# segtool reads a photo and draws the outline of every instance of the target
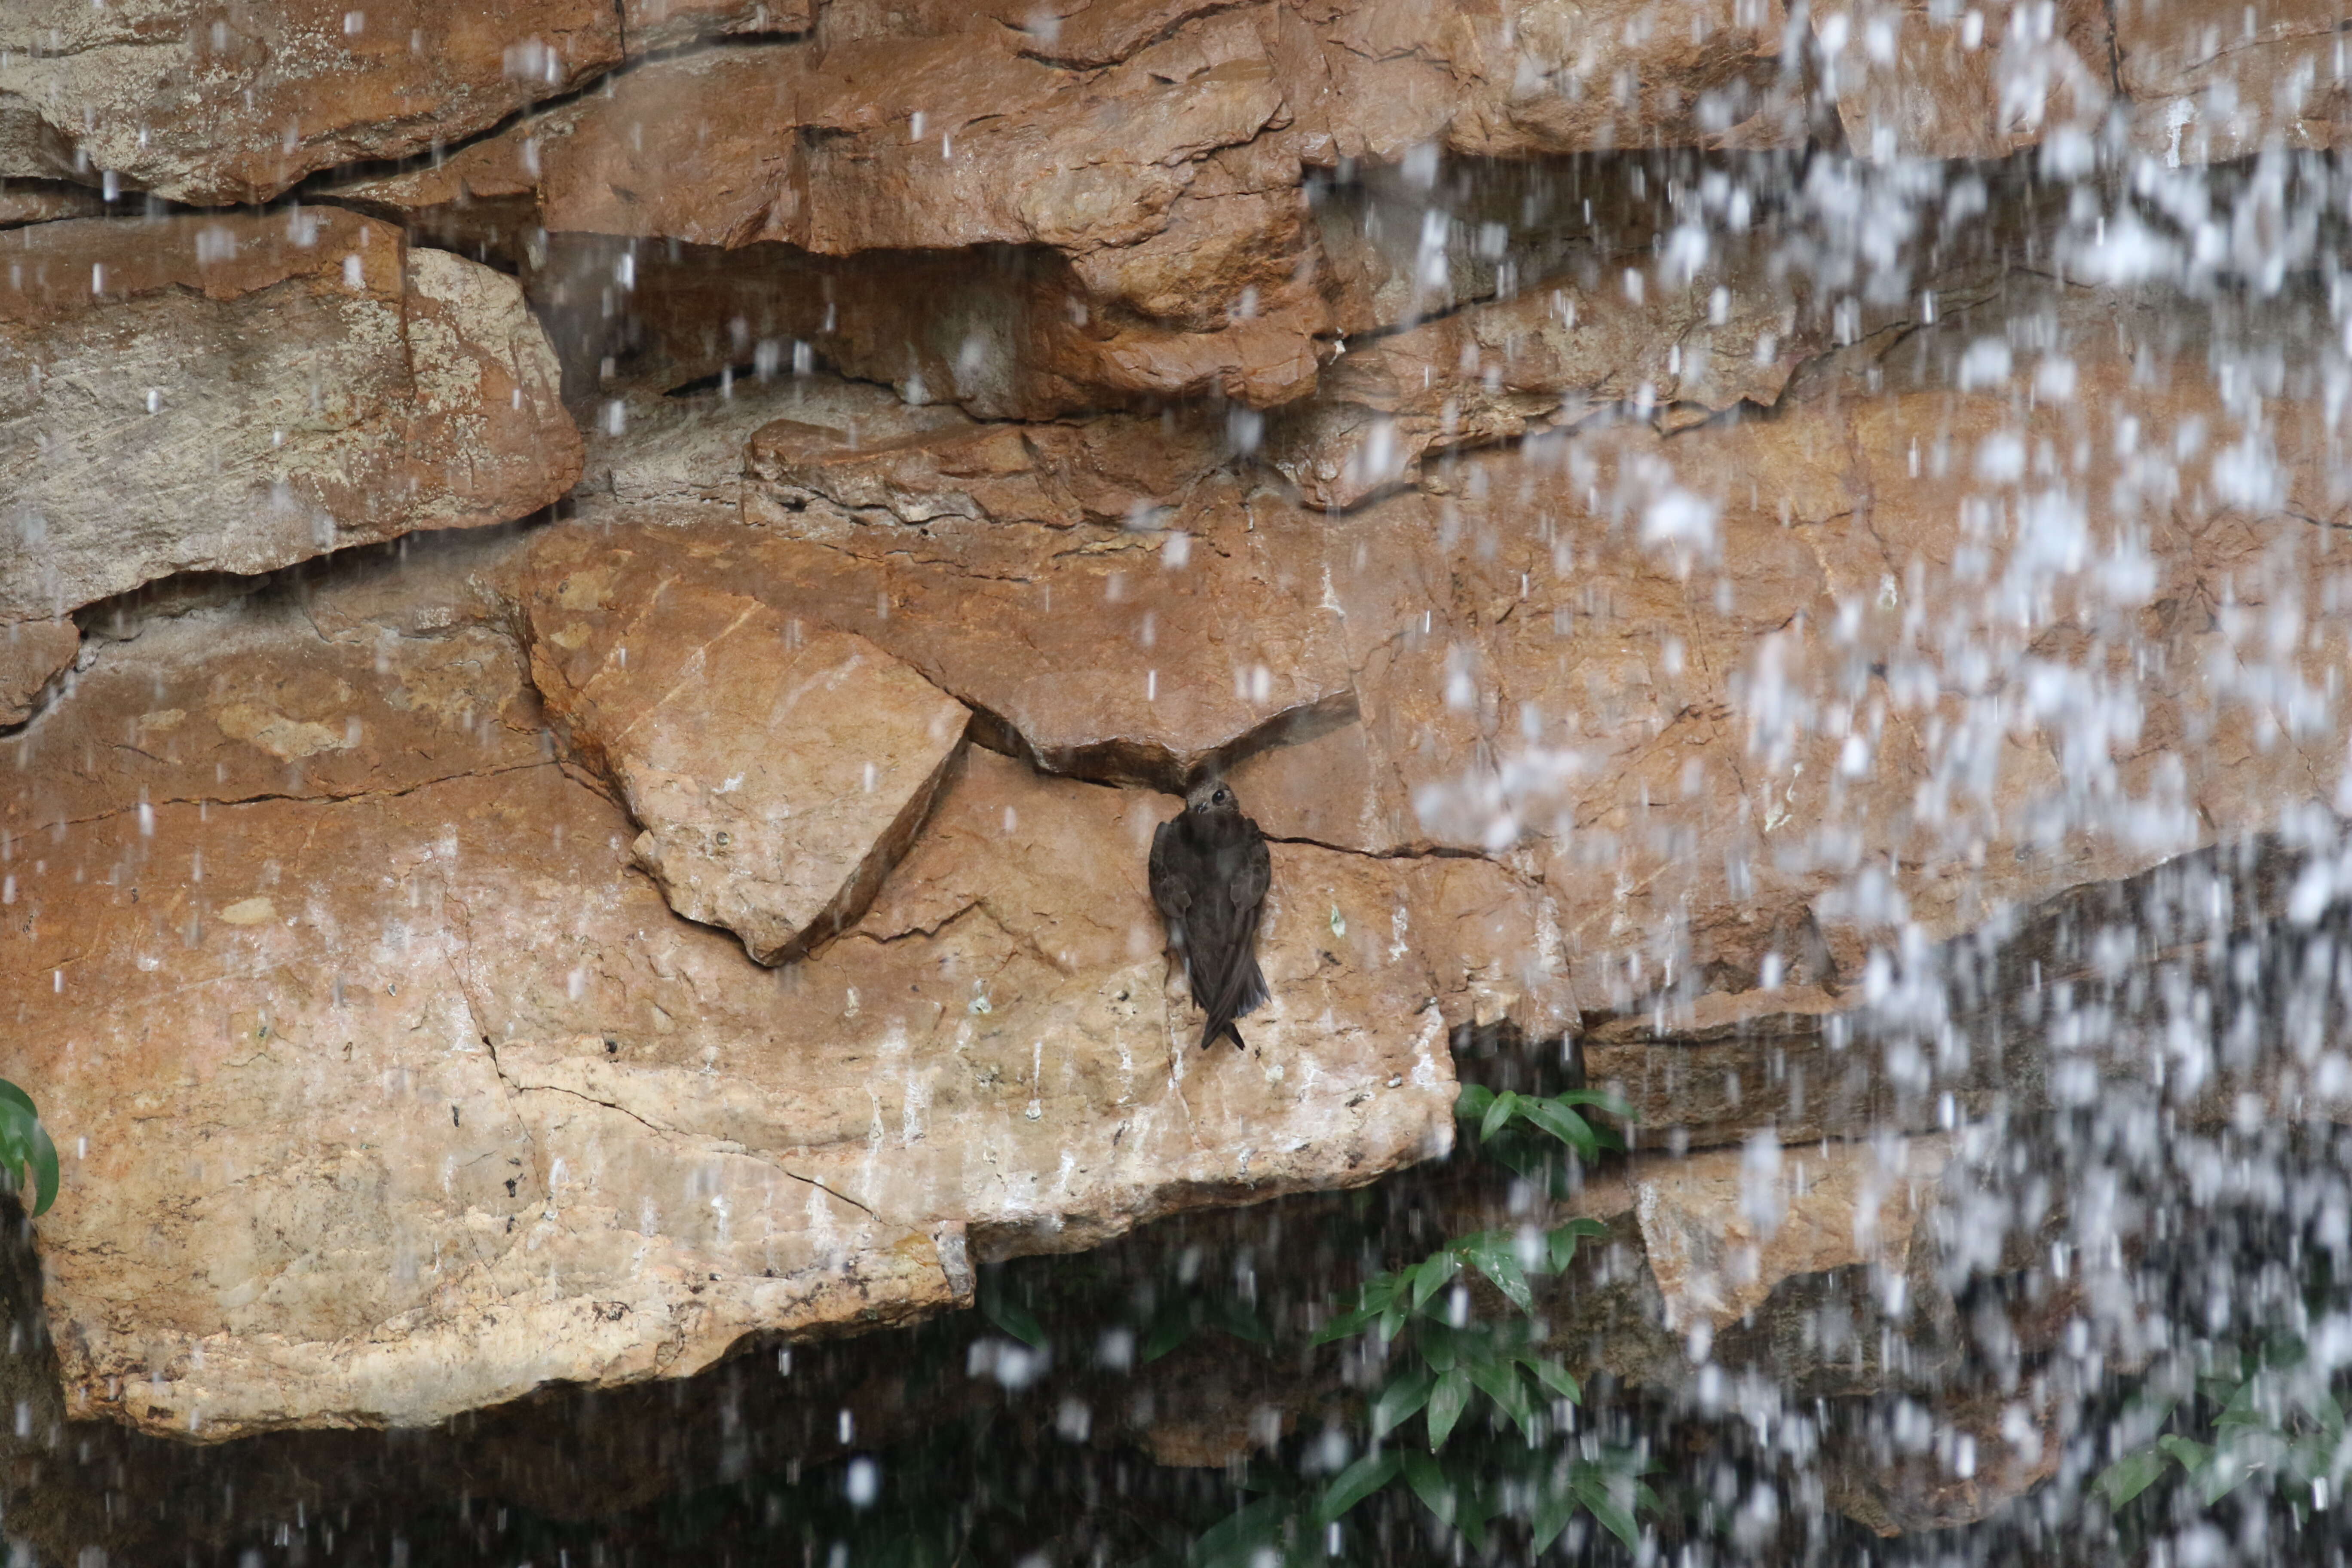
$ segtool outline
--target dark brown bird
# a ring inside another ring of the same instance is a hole
[[[1271,873],[1270,853],[1257,824],[1243,815],[1231,788],[1213,780],[1194,786],[1181,813],[1156,828],[1150,857],[1150,884],[1154,901],[1162,912],[1171,943],[1182,955],[1190,996],[1207,1016],[1200,1045],[1204,1049],[1222,1034],[1230,1035],[1237,1048],[1248,1048],[1234,1022],[1270,999],[1254,949]]]

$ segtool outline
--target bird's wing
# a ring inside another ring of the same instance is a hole
[[[1266,842],[1254,822],[1244,818],[1244,826],[1247,833],[1247,844],[1238,870],[1228,884],[1228,897],[1237,910],[1245,913],[1249,931],[1254,935],[1262,906],[1271,884],[1271,857]]]
[[[1192,900],[1192,888],[1178,863],[1183,858],[1183,847],[1179,841],[1175,818],[1159,825],[1154,833],[1149,860],[1149,879],[1152,899],[1172,928],[1180,926]]]
[[[1195,923],[1202,928],[1195,941],[1206,956],[1194,972],[1202,980],[1195,999],[1214,1025],[1246,1015],[1268,999],[1265,985],[1255,958],[1255,943],[1271,879],[1270,852],[1254,823],[1244,821],[1247,840],[1213,910],[1203,910]]]

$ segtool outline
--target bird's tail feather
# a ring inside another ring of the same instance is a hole
[[[1246,1016],[1270,1000],[1270,993],[1254,953],[1245,955],[1247,968],[1231,1014],[1221,1019],[1213,1013],[1202,1037],[1201,1048],[1205,1049],[1222,1036],[1230,1036],[1237,1049],[1248,1050],[1247,1044],[1234,1021],[1238,1016]]]

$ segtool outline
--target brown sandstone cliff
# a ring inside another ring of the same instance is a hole
[[[2344,353],[2325,234],[2273,222],[2348,123],[2327,20],[2295,9],[2063,6],[1963,23],[1912,12],[1794,26],[1779,5],[1699,6],[1672,28],[1641,7],[1537,4],[524,5],[486,34],[462,5],[206,7],[57,2],[0,22],[0,1070],[35,1093],[68,1151],[67,1196],[37,1228],[71,1408],[179,1435],[425,1422],[555,1383],[690,1373],[750,1333],[896,1322],[969,1299],[976,1261],[1091,1245],[1168,1212],[1363,1183],[1451,1145],[1454,1031],[1485,1024],[1562,1040],[1642,1105],[1646,1140],[1702,1145],[1932,1125],[1946,1089],[1981,1109],[2015,1086],[1924,1058],[1856,1068],[1825,1016],[1906,1005],[1906,967],[2042,898],[2335,805],[2343,765]],[[1150,829],[1201,768],[1223,767],[1277,846],[1265,963],[1276,996],[1246,1053],[1193,1054],[1140,876]],[[2068,172],[2168,173],[2269,150],[2211,178],[2198,228]],[[1662,1289],[1691,1294],[1665,1220],[1647,1239]]]

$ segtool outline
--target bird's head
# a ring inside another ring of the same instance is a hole
[[[1187,794],[1186,809],[1191,812],[1237,816],[1241,811],[1238,801],[1230,786],[1216,779],[1207,779],[1194,785]]]

